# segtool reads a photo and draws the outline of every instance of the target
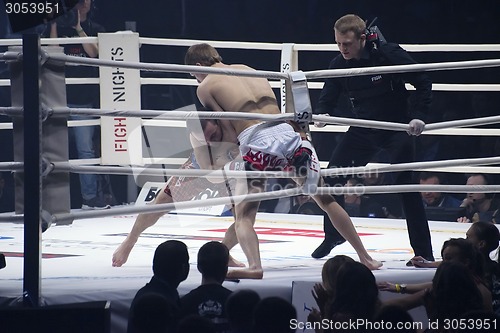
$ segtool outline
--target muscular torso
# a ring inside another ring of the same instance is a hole
[[[209,74],[199,86],[197,91],[199,99],[205,107],[215,111],[242,112],[268,114],[280,114],[275,95],[267,79],[260,78]],[[259,120],[239,120],[235,121],[230,121],[237,135],[247,128],[260,122]],[[237,70],[254,70],[246,65],[227,65],[218,63],[212,66]]]

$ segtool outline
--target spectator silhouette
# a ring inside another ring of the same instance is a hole
[[[203,245],[198,252],[198,269],[202,275],[202,281],[200,286],[192,290],[181,298],[181,308],[180,313],[181,317],[195,314],[209,319],[215,324],[216,332],[223,332],[229,329],[225,308],[226,301],[232,291],[222,286],[222,284],[225,279],[228,269],[229,252],[226,246],[220,242],[212,241]]]
[[[467,312],[475,310],[484,310],[482,297],[475,281],[472,273],[464,264],[454,261],[444,261],[438,268],[432,281],[432,288],[425,291],[424,302],[429,320],[443,325],[445,320],[459,319]]]
[[[421,192],[424,207],[439,207],[448,208],[459,207],[461,203],[460,200],[448,194],[440,192]],[[447,183],[443,180],[443,176],[438,173],[432,172],[421,172],[419,175],[419,183],[422,185],[439,185]]]
[[[497,227],[493,224],[489,222],[484,222],[480,221],[472,224],[466,234],[467,240],[472,243],[482,256],[484,263],[484,269],[485,283],[491,292],[493,311],[498,315],[500,315],[500,264],[490,258],[490,253],[498,249],[500,238],[500,233]]]
[[[334,296],[330,314],[327,318],[336,321],[346,321],[362,319],[367,320],[372,320],[381,303],[380,303],[378,290],[375,278],[372,272],[363,265],[357,262],[345,262],[339,269],[337,275]]]
[[[187,278],[189,271],[189,256],[187,248],[183,242],[175,240],[169,240],[160,244],[156,249],[154,254],[152,267],[154,275],[148,283],[137,292],[131,304],[128,321],[127,333],[135,333],[140,331],[136,330],[136,314],[140,312],[138,301],[143,294],[154,293],[164,296],[172,309],[172,318],[174,318],[169,327],[172,331],[176,327],[180,304],[180,299],[177,289],[180,283]]]
[[[349,216],[360,217],[364,217],[383,218],[387,216],[382,206],[379,202],[375,200],[374,196],[362,194],[345,194],[344,197],[345,206],[344,207]],[[356,178],[352,178],[347,181],[346,186],[351,187],[355,187],[359,185],[362,185],[361,181]]]
[[[179,322],[176,333],[216,333],[217,331],[215,326],[213,322],[209,318],[195,314],[191,314],[181,319]]]
[[[291,324],[290,324],[292,320],[297,318],[297,313],[295,307],[288,301],[279,297],[268,297],[261,300],[256,306],[254,313],[254,333],[294,333],[296,329],[292,329]],[[360,264],[368,270],[363,264]]]
[[[458,222],[465,223],[476,222],[481,221],[497,223],[498,215],[500,208],[500,200],[496,198],[494,193],[468,193],[460,206],[466,208],[465,216],[458,219]],[[485,174],[473,174],[468,177],[466,185],[494,185],[490,175]]]
[[[251,333],[253,330],[254,309],[261,299],[259,295],[256,291],[248,289],[241,289],[232,293],[228,298],[225,306],[231,333]]]
[[[133,307],[131,314],[134,318],[133,325],[134,332],[141,333],[167,333],[171,332],[169,328],[175,320],[173,316],[175,312],[173,305],[164,295],[154,292],[149,292],[138,296]]]
[[[488,311],[492,311],[492,295],[485,282],[484,277],[484,266],[483,259],[471,242],[461,238],[453,238],[444,242],[441,252],[443,261],[434,263],[435,267],[439,268],[445,263],[458,263],[462,265],[469,271],[475,286],[479,292],[481,303],[481,309]],[[407,310],[417,307],[421,305],[425,305],[430,319],[433,314],[436,298],[441,295],[434,294],[435,282],[430,283],[410,284],[405,286],[404,292],[410,294],[404,297],[389,300],[384,304],[393,304],[401,306]],[[402,292],[401,285],[385,282],[381,282],[378,289],[394,292]],[[455,281],[449,281],[450,285],[455,284],[457,294],[461,289]],[[471,291],[468,289],[466,297],[470,297]],[[436,280],[437,271],[434,277]],[[460,278],[464,279],[463,274]]]
[[[323,266],[322,271],[322,283],[316,283],[313,287],[312,295],[315,300],[319,310],[313,308],[308,317],[308,322],[318,322],[325,318],[326,314],[330,313],[330,307],[333,302],[336,285],[336,277],[339,269],[345,262],[354,262],[353,258],[343,255],[337,255],[328,259]]]

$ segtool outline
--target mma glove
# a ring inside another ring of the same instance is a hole
[[[407,132],[409,135],[418,136],[422,133],[425,127],[425,122],[419,119],[414,119],[409,122],[409,128],[407,131]]]

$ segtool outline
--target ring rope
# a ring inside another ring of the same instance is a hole
[[[127,68],[151,71],[164,71],[180,73],[218,74],[225,75],[255,77],[261,77],[284,80],[289,80],[289,73],[256,70],[252,71],[244,70],[232,70],[202,66],[183,65],[173,64],[163,64],[139,62],[118,61],[78,57],[61,54],[51,54],[45,53],[45,58],[61,61],[67,63],[101,66]],[[500,67],[500,60],[496,59],[489,59],[485,60],[480,60],[418,64],[371,67],[340,69],[321,70],[304,72],[307,79],[333,78],[335,77],[356,76],[371,74],[385,74],[407,72],[452,70],[496,67]]]
[[[374,194],[393,193],[426,192],[466,193],[500,193],[500,185],[430,185],[408,184],[406,185],[396,185],[356,186],[323,187],[318,187],[317,194],[321,195],[326,194],[342,195],[346,194],[350,195],[357,194]]]
[[[283,44],[279,43],[245,42],[223,41],[214,41],[187,39],[166,39],[146,37],[139,37],[139,44],[167,46],[190,46],[194,44],[207,43],[219,48],[251,49],[274,50],[279,51],[283,49]],[[427,44],[423,45],[419,44],[400,44],[401,47],[410,52],[493,52],[500,51],[500,44]],[[75,40],[81,43],[98,43],[98,37],[73,37],[71,41],[66,38],[40,38],[41,45],[57,45],[70,44]],[[293,51],[339,51],[337,45],[329,43],[327,44],[293,44]],[[22,39],[1,39],[0,46],[17,46],[22,45]]]
[[[462,127],[475,126],[493,124],[500,122],[500,116],[490,116],[488,117],[483,117],[471,119],[467,119],[447,121],[440,122],[428,124],[425,125],[425,130],[433,130],[446,129],[452,127]]]
[[[109,110],[86,108],[65,108],[54,108],[48,111],[56,114],[106,116],[117,116],[141,118],[151,118],[167,120],[207,119],[243,119],[248,120],[253,119],[267,121],[279,121],[294,120],[294,114],[264,114],[233,112],[211,112],[189,111],[179,111],[137,110]],[[390,130],[407,131],[409,128],[408,124],[369,120],[350,118],[336,117],[321,115],[313,115],[311,120],[324,123]],[[496,123],[500,123],[500,116],[492,116],[473,119],[467,119],[433,123],[425,125],[425,130],[432,130],[441,129],[449,127],[462,127],[478,125],[486,125]]]
[[[23,112],[24,108],[20,107],[0,107],[0,113],[1,115],[14,116],[19,116],[19,112]]]
[[[240,195],[230,197],[212,198],[201,200],[184,201],[175,203],[148,205],[144,206],[124,207],[113,208],[108,210],[90,211],[84,211],[51,215],[53,223],[70,221],[74,219],[78,219],[122,215],[126,215],[140,213],[144,213],[163,212],[167,211],[201,207],[216,205],[228,205],[235,201],[258,201],[299,195],[303,192],[301,188],[291,188],[282,190],[269,192]]]
[[[141,213],[150,213],[201,207],[216,205],[225,205],[235,201],[243,200],[248,201],[260,201],[293,196],[304,194],[302,188],[298,187],[281,190],[228,197],[213,198],[202,200],[185,201],[174,203],[127,207],[119,207],[106,210],[84,211],[56,214],[51,215],[51,223],[65,222],[72,221],[76,219],[83,219],[122,215],[127,215]],[[437,192],[460,193],[485,193],[492,192],[496,193],[500,192],[500,185],[386,185],[384,186],[355,186],[333,187],[318,187],[316,194],[354,195],[371,194],[413,192]],[[10,216],[0,216],[0,221],[22,220],[24,215],[12,215]]]
[[[57,214],[52,214],[52,223],[64,222],[71,221],[75,219],[81,219],[141,213],[147,213],[160,212],[218,205],[227,205],[241,200],[246,202],[261,201],[280,198],[301,195],[305,193],[301,187],[292,188],[275,191],[234,196],[230,197],[213,198],[202,200],[185,201],[176,203],[160,204],[141,206],[113,208],[108,210],[90,211],[85,211]],[[388,193],[415,192],[423,191],[428,192],[437,192],[442,191],[450,193],[471,193],[500,192],[500,185],[395,185],[387,186],[368,186],[364,187],[360,186],[348,187],[319,187],[316,194],[360,194],[360,190],[367,194]]]
[[[357,76],[373,74],[387,74],[407,72],[428,71],[454,70],[465,69],[471,69],[495,67],[500,67],[500,60],[496,59],[489,59],[487,60],[479,60],[435,63],[423,64],[397,65],[372,67],[340,69],[319,70],[304,72],[307,79],[313,79],[330,78],[352,76]]]
[[[280,72],[253,70],[229,70],[204,66],[199,66],[172,64],[164,64],[139,62],[119,61],[98,59],[94,58],[86,58],[61,54],[46,54],[46,58],[67,63],[87,65],[95,66],[116,67],[149,71],[155,71],[181,73],[217,74],[234,76],[257,77],[264,77],[283,80],[288,79],[288,75]]]
[[[21,170],[22,171],[24,167],[24,162],[0,162],[0,171],[17,171]]]
[[[293,172],[277,171],[237,171],[231,170],[225,171],[221,170],[195,169],[155,169],[140,167],[97,166],[79,165],[74,163],[62,162],[52,162],[54,172],[76,172],[89,174],[96,173],[106,173],[127,175],[140,173],[141,175],[160,176],[166,175],[169,176],[209,177],[220,178],[226,177],[235,178],[290,178],[295,176]],[[459,166],[488,165],[500,163],[500,157],[491,157],[487,158],[478,158],[432,161],[403,163],[395,164],[371,165],[356,167],[344,167],[325,169],[320,170],[321,176],[342,176],[359,174],[384,173],[406,171],[415,171],[425,169],[429,169]]]
[[[275,171],[231,171],[200,169],[155,169],[140,167],[98,166],[78,165],[66,162],[53,162],[53,168],[54,172],[68,172],[89,174],[100,173],[104,173],[126,175],[132,175],[136,174],[152,176],[176,176],[180,177],[184,176],[195,177],[209,177],[220,178],[224,177],[237,178],[290,178],[295,176],[293,172]]]
[[[481,165],[496,164],[500,163],[500,157],[490,157],[486,158],[481,158],[461,159],[447,160],[403,163],[383,165],[378,165],[355,167],[323,169],[321,169],[321,176],[336,176],[360,174],[371,173],[381,173],[396,172],[437,168],[457,166],[464,166]]]
[[[407,51],[412,52],[495,52],[500,51],[500,44],[428,44],[424,45],[418,44],[400,44],[401,47]],[[337,45],[333,44],[293,44],[293,51],[339,51]]]

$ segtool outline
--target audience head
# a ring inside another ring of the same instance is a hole
[[[498,229],[495,224],[488,222],[484,222],[480,221],[480,222],[473,223],[469,229],[466,233],[466,239],[474,245],[476,249],[484,255],[489,255],[490,253],[498,248],[500,240],[500,233]]]
[[[459,318],[468,311],[482,309],[483,305],[482,297],[471,271],[465,265],[460,262],[454,261],[443,261],[437,269],[432,282],[432,289],[431,293],[432,299],[432,308],[434,313],[429,314],[430,320],[437,320]]]
[[[238,332],[251,332],[253,325],[253,317],[254,309],[261,299],[259,295],[256,291],[249,289],[242,289],[233,292],[228,298],[225,305],[226,313],[231,329]]]
[[[374,275],[366,266],[358,262],[346,262],[338,270],[335,288],[335,296],[332,305],[333,315],[337,314],[346,315],[354,319],[371,319],[380,305],[378,289]]]
[[[471,174],[467,179],[466,185],[492,185],[492,181],[490,176],[486,174]],[[493,197],[493,193],[467,193],[467,197],[477,206],[483,203],[484,201],[489,200]]]
[[[471,272],[479,278],[484,278],[484,260],[480,253],[476,249],[472,243],[463,238],[451,238],[443,243],[443,246],[441,250],[441,254],[443,262],[459,262],[463,264],[468,267]]]
[[[213,322],[209,319],[205,317],[198,315],[189,315],[181,319],[177,327],[177,333],[216,333],[217,331],[215,326]]]
[[[175,240],[169,240],[162,243],[156,248],[153,260],[153,271],[155,276],[165,280],[176,287],[187,278],[189,271],[189,256],[187,247],[183,242]]]
[[[254,313],[254,333],[294,333],[296,330],[291,328],[291,321],[297,318],[297,313],[295,307],[288,301],[279,297],[268,297],[263,299],[256,305]]]
[[[438,185],[442,184],[442,177],[440,174],[432,172],[421,172],[419,176],[419,184],[424,185]],[[442,192],[421,192],[422,198],[426,205],[431,206],[436,206],[440,203],[442,196]]]
[[[346,262],[354,262],[353,258],[343,255],[337,255],[328,259],[324,264],[322,270],[322,284],[325,289],[329,294],[333,295],[335,288],[335,284],[337,274],[340,267]]]
[[[199,249],[198,256],[198,262],[197,267],[200,272],[205,280],[213,280],[219,283],[223,282],[226,276],[228,270],[229,252],[228,248],[223,244],[216,241],[212,241],[205,244]]]
[[[130,315],[131,319],[129,323],[134,332],[142,333],[159,332],[167,332],[167,330],[175,321],[175,311],[174,307],[166,298],[166,297],[159,293],[150,292],[139,296],[138,297],[135,302],[135,306],[131,309],[132,313]]]

